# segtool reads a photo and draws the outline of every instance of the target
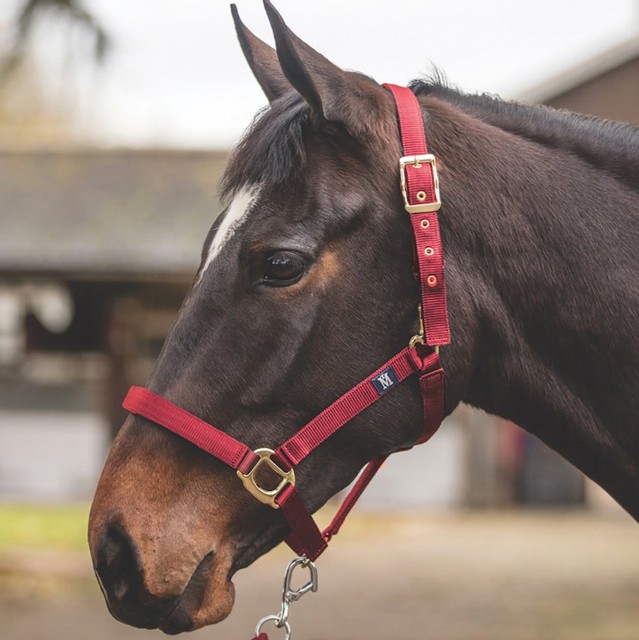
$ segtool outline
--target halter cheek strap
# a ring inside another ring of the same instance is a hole
[[[438,346],[450,343],[442,251],[437,214],[441,205],[435,157],[428,153],[420,106],[411,90],[394,85],[385,85],[395,99],[404,155],[399,161],[401,186],[404,205],[410,217],[415,239],[416,274],[421,284],[420,331],[411,340],[409,345],[336,400],[275,450],[264,448],[252,450],[245,444],[166,399],[142,387],[132,387],[123,402],[125,409],[166,428],[222,461],[235,470],[244,487],[260,502],[281,510],[291,530],[286,542],[299,555],[313,561],[323,552],[332,536],[338,532],[346,517],[387,456],[378,457],[369,462],[348,494],[330,525],[321,532],[296,489],[295,470],[296,466],[333,434],[412,375],[418,376],[423,401],[424,423],[422,433],[415,445],[424,442],[434,434],[444,418],[444,373],[439,360]],[[277,481],[268,487],[262,486],[259,479],[267,469]]]

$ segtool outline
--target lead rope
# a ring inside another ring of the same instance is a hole
[[[254,640],[269,640],[268,634],[261,630],[267,623],[272,622],[277,629],[283,629],[285,633],[284,640],[290,640],[292,633],[291,626],[288,620],[290,611],[290,605],[296,602],[308,592],[316,592],[318,589],[318,573],[315,564],[310,560],[302,555],[290,562],[285,572],[283,586],[281,607],[279,613],[268,615],[259,620],[256,626]],[[299,567],[308,568],[310,575],[308,582],[298,589],[292,588],[292,580],[295,569]]]

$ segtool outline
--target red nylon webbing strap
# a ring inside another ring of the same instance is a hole
[[[326,549],[331,538],[338,533],[346,518],[360,497],[388,456],[384,455],[374,459],[368,463],[351,489],[330,524],[324,531],[320,531],[310,513],[303,503],[299,494],[291,484],[278,496],[277,501],[291,529],[291,533],[286,539],[287,544],[299,555],[304,556],[313,561]]]
[[[411,156],[428,154],[425,133],[420,105],[412,91],[406,87],[389,84],[383,85],[391,91],[395,100],[398,114],[402,144],[404,156]],[[419,167],[409,163],[406,167],[406,180],[408,188],[407,192],[409,204],[424,204],[436,201],[434,173],[432,165],[424,163]],[[418,191],[424,191],[426,197],[417,198]]]
[[[422,302],[422,312],[427,345],[437,346],[451,343],[447,309],[443,254],[437,211],[409,212],[414,234]],[[408,88],[385,83],[386,88],[390,90],[396,102],[404,156],[422,156],[428,153],[420,105],[412,91]],[[431,161],[417,160],[400,168],[404,173],[406,181],[406,204],[413,207],[437,203],[435,159],[431,157]]]
[[[435,370],[430,370],[420,376],[419,380],[423,403],[424,421],[424,429],[422,435],[415,444],[422,444],[431,438],[438,429],[443,419],[445,411],[444,394],[444,372],[442,367],[438,366]]]
[[[420,387],[422,391],[424,406],[424,429],[417,443],[425,442],[434,434],[441,423],[444,411],[443,396],[443,385],[444,379],[438,353],[432,351],[422,358],[418,348],[404,350],[367,378],[341,397],[324,411],[325,419],[320,422],[321,428],[317,431],[315,421],[323,415],[321,413],[286,443],[293,441],[309,427],[308,433],[301,440],[306,445],[316,442],[301,459],[320,444],[325,439],[381,397],[378,393],[369,401],[368,387],[373,388],[372,380],[392,366],[398,373],[398,383],[420,370]],[[291,533],[286,541],[295,552],[315,560],[325,549],[329,540],[337,534],[344,521],[387,457],[382,455],[367,464],[345,499],[330,525],[321,533],[294,487],[289,485],[276,500],[291,528]],[[412,369],[416,364],[418,369]]]
[[[444,275],[443,250],[440,236],[437,212],[426,212],[418,214],[411,214],[410,218],[414,233],[417,262],[419,268],[422,303],[422,310],[426,341],[429,346],[438,346],[450,343],[450,334],[446,298],[446,289]]]
[[[323,535],[327,542],[338,533],[346,518],[364,491],[368,486],[375,475],[383,465],[388,456],[384,455],[376,458],[368,463],[347,495],[331,523],[324,531]]]
[[[132,386],[123,402],[123,407],[128,411],[146,418],[164,427],[196,445],[201,449],[223,461],[234,469],[238,469],[246,473],[258,458],[248,446],[164,398],[142,387]]]
[[[276,499],[291,530],[290,534],[286,539],[287,544],[300,556],[304,556],[314,561],[327,548],[327,542],[293,485],[288,485]]]
[[[380,398],[385,392],[380,392],[373,382],[386,372],[392,371],[392,378],[389,390],[416,372],[420,372],[424,375],[441,370],[438,354],[432,351],[423,359],[417,348],[406,348],[345,394],[312,420],[276,451],[276,455],[294,467],[326,439]],[[289,484],[276,500],[291,528],[287,542],[295,552],[314,560],[322,553],[331,537],[338,532],[346,517],[387,457],[383,456],[370,461],[345,499],[333,520],[324,532],[320,531],[295,488]],[[442,419],[440,415],[429,417],[428,426],[430,431],[430,423]]]
[[[388,390],[404,380],[411,375],[422,370],[422,361],[415,349],[405,348],[395,356],[333,403],[309,422],[298,432],[276,450],[276,454],[291,466],[296,466],[321,443],[346,423],[380,398],[383,393],[372,382],[388,370],[392,370],[392,377]]]
[[[424,426],[421,436],[415,444],[425,443],[436,432],[444,417],[444,372],[437,352],[432,352],[422,359],[422,373],[419,379],[423,399],[424,415]],[[324,531],[322,535],[327,542],[338,533],[343,523],[359,498],[387,459],[388,454],[374,459],[368,463],[351,489],[331,523]]]

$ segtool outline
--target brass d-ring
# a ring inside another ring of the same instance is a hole
[[[258,458],[251,470],[246,474],[242,473],[239,469],[236,473],[242,482],[245,489],[259,501],[270,506],[275,509],[279,508],[276,499],[282,490],[288,485],[295,485],[295,474],[293,469],[286,471],[272,460],[272,456],[275,452],[271,449],[267,448],[259,448],[254,451]],[[282,479],[275,489],[267,489],[259,485],[256,479],[256,473],[261,465],[265,465]]]

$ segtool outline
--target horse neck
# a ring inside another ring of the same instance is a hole
[[[613,175],[597,168],[587,159],[561,149],[546,149],[543,145],[508,132],[433,100],[430,106],[432,139],[443,164],[441,174],[444,203],[442,222],[453,327],[461,338],[444,357],[450,377],[465,380],[458,397],[491,413],[512,420],[547,443],[611,493],[635,518],[639,519],[639,493],[634,488],[639,480],[639,427],[636,418],[639,407],[639,194]],[[469,353],[473,354],[471,371],[467,365]],[[471,337],[467,326],[476,329]]]

